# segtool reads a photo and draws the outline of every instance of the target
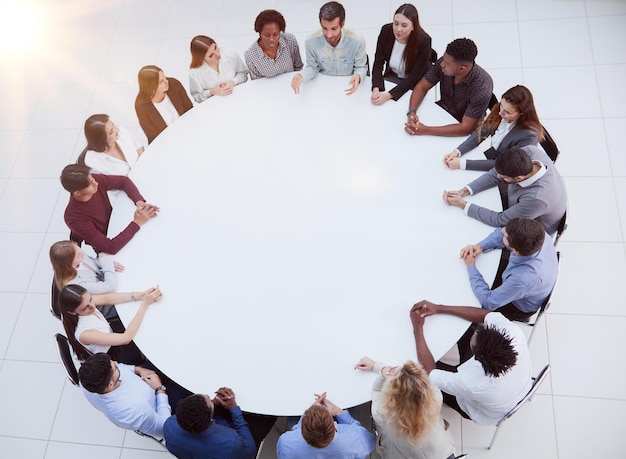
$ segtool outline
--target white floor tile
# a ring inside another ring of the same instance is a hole
[[[96,85],[93,97],[87,109],[85,119],[91,115],[100,113],[109,115],[110,119],[117,125],[122,126],[132,131],[138,125],[138,121],[134,107],[134,102],[138,92],[137,74],[143,64],[142,64],[133,69],[133,77],[132,81],[121,82],[117,83],[101,83]],[[81,133],[79,144],[82,150],[86,145],[86,140],[83,133]]]
[[[603,177],[612,175],[612,169],[605,140],[603,119],[582,119],[560,120],[551,119],[543,123],[554,139],[559,147],[561,152],[557,162],[557,167],[562,176],[570,177],[574,176],[585,177]],[[581,132],[585,132],[584,137],[577,134]]]
[[[84,124],[84,114],[91,96],[91,88],[84,88],[80,86],[70,85],[60,85],[58,86],[47,86],[42,96],[41,101],[34,114],[31,125],[31,129],[41,130],[56,129],[76,129]]]
[[[626,372],[626,363],[609,349],[625,349],[626,339],[622,331],[626,325],[626,317],[609,317],[562,315],[552,314],[547,316],[547,322],[552,370],[552,386],[554,395],[559,395],[626,400],[626,387],[623,383]]]
[[[172,7],[163,35],[163,39],[183,39],[189,42],[193,36],[202,35],[212,36],[217,30],[219,19],[219,14],[214,14],[221,9],[221,1],[215,2],[208,2],[205,0],[186,0],[184,8],[176,7]],[[180,54],[189,54],[188,47],[179,49]],[[286,22],[290,27],[289,17]],[[184,49],[188,53],[183,53]]]
[[[0,131],[0,150],[2,151],[2,155],[0,155],[0,177],[5,178],[9,178],[19,153],[20,147],[26,135],[26,131]]]
[[[8,346],[5,359],[46,362],[56,363],[60,361],[56,345],[53,337],[57,333],[65,333],[61,322],[53,318],[50,313],[50,298],[48,294],[27,294],[25,298],[15,325],[14,331]]]
[[[626,42],[626,28],[623,26],[626,20],[626,16],[622,15],[614,15],[616,16],[596,17],[592,17],[588,19],[594,60],[596,64],[621,64],[626,63],[626,51],[621,47],[616,47],[612,45],[615,43],[622,43]]]
[[[80,131],[73,129],[63,130],[57,129],[51,130],[31,130],[25,137],[11,174],[11,178],[18,179],[49,178],[57,180],[63,167],[73,160],[73,152]],[[51,154],[51,146],[54,146],[55,153]]]
[[[486,450],[495,430],[494,426],[483,426],[477,425],[470,421],[463,420],[463,451],[469,454],[472,459],[505,457],[512,459],[543,458],[552,458],[557,457],[557,441],[554,429],[554,414],[551,396],[537,394],[512,417],[502,424],[494,445],[491,450]],[[520,434],[524,437],[525,441],[520,441]]]
[[[624,113],[623,108],[626,103],[626,88],[624,88],[623,82],[626,78],[626,64],[615,64],[613,65],[600,65],[596,66],[596,70],[601,103],[602,107],[602,114],[606,117],[622,117]]]
[[[543,19],[554,19],[572,17],[585,17],[585,2],[565,2],[558,0],[524,0],[517,3],[517,7],[518,17],[520,21],[533,21]]]
[[[15,324],[24,300],[24,294],[20,292],[18,293],[10,293],[0,292],[0,304],[2,305],[3,319],[0,323],[0,355],[4,359],[9,342],[14,330]]]
[[[200,34],[200,32],[187,37],[163,40],[155,64],[163,70],[166,76],[178,79],[185,88],[192,102],[194,102],[190,95],[188,72],[191,59],[188,49],[190,45],[190,41],[193,36]],[[150,62],[147,62],[143,65],[150,65]]]
[[[97,446],[85,444],[66,443],[50,441],[46,452],[45,459],[57,459],[76,458],[80,457],[94,459],[118,459],[121,453],[121,449],[112,447]]]
[[[495,2],[495,3],[488,0],[477,0],[470,2],[459,0],[453,0],[453,20],[457,23],[484,23],[512,21],[517,20],[516,3],[514,0],[506,0]]]
[[[447,25],[452,23],[453,17],[452,7],[453,1],[451,0],[443,0],[435,2],[427,0],[416,0],[411,3],[417,8],[419,16],[420,22],[423,26],[428,26],[436,24],[443,24]],[[392,4],[392,11],[396,11],[396,5]]]
[[[512,68],[489,69],[489,73],[494,81],[494,87],[493,92],[498,98],[509,89],[519,84],[524,84],[523,71],[522,67]],[[532,88],[528,88],[532,91]]]
[[[626,256],[621,243],[584,243],[570,242],[563,240],[558,247],[561,252],[561,264],[558,282],[549,313],[560,314],[575,314],[585,316],[591,315],[602,316],[626,316],[626,310],[623,306],[623,299],[626,295],[626,283],[622,280],[626,279]]]
[[[626,407],[626,401],[571,397],[554,397],[554,406],[559,455],[561,458],[622,457],[626,446],[623,436],[623,414]]]
[[[43,85],[20,85],[4,83],[0,88],[0,98],[3,102],[3,106],[12,108],[10,111],[6,110],[0,110],[0,125],[4,129],[19,130],[23,130],[28,128],[38,105],[44,89]]]
[[[60,186],[58,179],[25,179],[21,180],[15,179],[7,182],[0,207],[0,231],[46,232],[50,220],[51,210]],[[34,213],[32,209],[38,209]]]
[[[580,67],[558,67],[524,68],[524,75],[525,85],[532,89],[536,107],[543,121],[550,119],[591,118],[601,117],[601,112],[594,68],[590,65]],[[586,88],[582,92],[581,88]]]
[[[534,67],[576,66],[589,65],[593,63],[586,18],[570,18],[568,19],[556,19],[537,21],[525,21],[519,23],[522,57],[522,61],[525,66]],[[576,30],[577,34],[572,34],[571,30]]]
[[[618,204],[621,226],[622,237],[623,236],[622,240],[626,242],[626,177],[615,177],[614,182]]]
[[[124,448],[120,457],[120,459],[170,459],[175,457],[166,451],[162,452],[147,450],[136,449]]]
[[[0,436],[0,450],[5,458],[33,459],[43,459],[47,446],[47,441],[31,439]]]
[[[112,0],[105,3],[81,3],[79,7],[72,3],[62,3],[54,8],[54,16],[50,18],[50,25],[53,27],[59,41],[65,43],[88,43],[101,42],[110,40],[116,26],[124,0]]]
[[[489,69],[490,74],[492,69],[511,68],[517,68],[521,67],[521,56],[518,50],[520,45],[516,22],[496,22],[484,23],[474,23],[455,25],[454,30],[455,37],[468,37],[474,41],[478,49],[478,54],[476,61],[482,68]],[[493,40],[494,36],[507,38],[502,40]]]
[[[89,403],[84,396],[81,389],[71,384],[66,378],[54,424],[50,437],[50,441],[77,443],[114,447],[119,451],[123,444],[125,431],[112,423]]]
[[[565,177],[564,181],[566,185],[569,203],[568,210],[568,228],[566,233],[567,241],[606,242],[619,242],[623,240],[619,225],[619,219],[617,214],[616,199],[612,179],[608,178]],[[590,195],[598,198],[594,200],[587,199]],[[602,218],[596,217],[602,214]]]
[[[3,408],[3,415],[0,419],[0,431],[3,435],[45,440],[49,438],[65,378],[64,371],[61,364],[24,362],[5,360],[0,371],[0,404]]]
[[[29,233],[12,233],[0,232],[0,252],[5,262],[0,264],[0,291],[5,292],[26,292],[29,280],[32,274],[34,264],[43,239],[43,234]],[[1,212],[0,222],[8,214]],[[1,206],[0,211],[3,211]]]
[[[99,78],[99,83],[116,83],[137,84],[137,74],[140,68],[147,62],[154,62],[158,53],[158,42],[146,40],[142,40],[139,35],[135,40],[141,40],[141,41],[120,41],[111,43],[106,55],[102,69]],[[134,100],[134,96],[130,102],[132,108]]]
[[[624,128],[626,125],[626,118],[606,118],[604,121],[604,126],[610,159],[611,168],[613,176],[626,176],[626,155],[621,154],[623,142],[623,137]]]
[[[169,0],[136,0],[132,2],[125,2],[121,10],[112,39],[112,41],[143,40],[159,40],[163,35],[171,9],[184,7],[181,5],[177,5]]]
[[[619,0],[587,0],[585,4],[588,16],[615,15],[620,15],[626,14],[626,3]]]

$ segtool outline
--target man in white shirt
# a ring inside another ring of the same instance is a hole
[[[495,425],[526,395],[532,384],[532,371],[529,353],[525,336],[520,328],[505,318],[502,314],[475,307],[436,305],[424,299],[413,306],[410,312],[413,327],[418,359],[430,376],[431,382],[442,390],[445,403],[457,411],[464,417],[472,420],[478,424]],[[426,343],[423,332],[425,317],[438,313],[452,314],[475,323],[474,330],[469,343],[469,358],[464,362],[464,349],[460,348],[461,364],[451,371],[437,369],[433,356]]]

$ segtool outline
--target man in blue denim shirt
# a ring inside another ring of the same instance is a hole
[[[291,83],[292,88],[297,95],[303,82],[315,78],[320,73],[335,76],[345,76],[352,75],[346,94],[350,95],[356,92],[360,83],[364,80],[367,70],[367,63],[366,46],[364,38],[357,32],[343,28],[345,21],[345,9],[340,3],[332,1],[325,4],[320,9],[319,18],[322,29],[314,33],[307,38],[305,44],[307,65],[302,71],[294,76]]]

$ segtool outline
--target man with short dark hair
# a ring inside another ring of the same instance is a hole
[[[533,144],[520,148],[513,148],[500,153],[493,168],[458,191],[444,191],[443,198],[446,204],[461,208],[465,214],[490,226],[501,227],[514,217],[538,220],[550,236],[555,233],[567,207],[567,196],[564,182],[553,163],[543,150]],[[466,201],[465,196],[475,194],[498,185],[502,181],[507,183],[509,207],[501,212],[493,211]]]
[[[375,445],[374,437],[351,416],[347,411],[343,410],[326,398],[326,393],[315,395],[316,400],[304,413],[296,425],[289,431],[282,434],[277,442],[277,454],[279,459],[316,459],[320,458],[349,459],[366,458],[373,449]],[[332,418],[336,418],[336,423]]]
[[[306,57],[306,67],[292,78],[291,86],[295,93],[299,94],[302,83],[316,77],[318,73],[336,76],[345,76],[352,75],[346,94],[350,95],[354,93],[365,78],[367,71],[367,57],[365,40],[358,32],[344,28],[345,18],[345,9],[341,4],[335,1],[331,1],[322,6],[319,13],[319,18],[322,29],[310,35],[305,41]]]
[[[484,117],[493,93],[493,82],[489,74],[474,62],[478,52],[475,42],[467,38],[459,38],[449,43],[443,56],[433,65],[416,85],[411,95],[405,128],[406,133],[413,135],[460,136],[469,135]],[[454,117],[459,122],[442,126],[430,126],[422,124],[416,113],[423,101],[427,92],[438,83],[440,83],[441,100],[436,102]]]
[[[553,242],[541,224],[534,220],[517,218],[513,218],[502,228],[498,228],[477,244],[469,245],[461,249],[461,257],[466,264],[472,289],[484,309],[501,313],[510,320],[527,321],[541,306],[550,294],[556,282],[558,274],[558,260]],[[502,275],[502,283],[492,291],[475,265],[475,257],[481,253],[505,248],[511,251],[508,264]]]
[[[236,402],[234,393],[230,388],[222,387],[216,392],[216,396],[212,401],[207,394],[194,394],[180,401],[176,409],[176,414],[165,421],[164,431],[167,449],[178,458],[193,459],[203,459],[254,458],[256,454],[255,441],[240,408]],[[227,415],[216,415],[220,410]]]
[[[155,371],[140,367],[114,362],[106,353],[97,353],[87,359],[81,366],[79,370],[79,380],[85,396],[92,405],[101,412],[112,422],[119,427],[131,430],[138,430],[143,433],[158,438],[163,438],[163,426],[166,420],[171,414],[166,388]]]
[[[64,214],[65,221],[72,234],[73,238],[79,238],[93,247],[96,252],[115,254],[139,231],[140,227],[150,219],[156,217],[159,210],[157,206],[147,203],[134,184],[128,177],[111,175],[91,174],[91,169],[87,166],[79,164],[70,164],[63,169],[60,179],[63,187],[70,193],[70,198]],[[136,206],[135,216],[125,229],[113,238],[108,238],[107,234],[112,208],[107,192],[110,190],[123,190]]]
[[[430,381],[442,391],[445,403],[457,411],[464,417],[472,420],[478,424],[495,425],[526,395],[532,384],[532,371],[530,357],[525,336],[520,328],[505,318],[502,314],[475,307],[436,305],[424,299],[413,306],[410,312],[418,359],[430,376]],[[457,368],[437,369],[445,365],[436,364],[424,337],[423,329],[425,317],[439,313],[452,314],[479,325],[473,325],[459,342],[461,362]]]

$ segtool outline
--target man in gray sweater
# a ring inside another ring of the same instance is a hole
[[[520,148],[512,148],[501,153],[496,160],[495,167],[458,191],[444,191],[443,198],[446,204],[464,209],[465,214],[493,227],[503,227],[514,217],[534,219],[541,223],[548,234],[553,235],[557,230],[559,223],[567,208],[567,196],[563,180],[552,162],[545,152],[536,146],[531,145]],[[468,202],[463,198],[498,185],[500,181],[508,182],[508,195],[509,207],[503,211],[494,211]]]

